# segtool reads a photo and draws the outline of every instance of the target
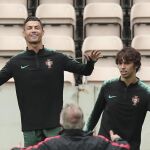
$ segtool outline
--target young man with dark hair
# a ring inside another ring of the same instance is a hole
[[[86,130],[90,131],[95,127],[102,113],[102,118],[99,133],[109,138],[109,130],[111,129],[117,134],[121,136],[121,137],[129,142],[131,146],[131,150],[140,150],[141,137],[141,133],[142,127],[146,114],[150,109],[150,90],[149,86],[144,83],[138,78],[136,76],[136,72],[140,69],[141,63],[141,55],[136,49],[129,47],[130,48],[125,48],[118,52],[116,59],[116,63],[118,66],[121,75],[120,78],[114,79],[104,82],[101,88],[100,92],[93,110],[87,123]]]
[[[110,134],[112,141],[111,141],[103,136],[99,135],[100,136],[93,136],[90,134],[83,131],[82,129],[84,125],[84,118],[83,113],[80,107],[74,104],[66,104],[62,110],[60,118],[60,122],[64,130],[63,131],[60,135],[53,137],[48,138],[43,141],[42,141],[36,145],[25,148],[21,148],[17,147],[12,149],[13,150],[130,150],[130,148],[129,144],[125,141],[124,141],[117,135],[112,132],[114,131],[110,131]]]
[[[3,68],[0,72],[0,86],[6,82],[13,77],[15,82],[16,92],[18,100],[19,107],[21,115],[22,130],[24,135],[24,140],[25,146],[33,145],[47,137],[56,135],[61,128],[59,122],[59,117],[63,104],[63,93],[64,75],[64,71],[67,71],[83,75],[90,75],[94,68],[94,63],[98,60],[100,56],[100,52],[96,50],[92,51],[91,54],[86,56],[87,60],[87,64],[82,64],[61,53],[45,48],[42,43],[42,38],[44,34],[43,26],[39,18],[35,17],[29,17],[25,20],[23,33],[27,44],[27,50],[11,58]]]

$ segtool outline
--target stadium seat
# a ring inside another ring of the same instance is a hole
[[[148,66],[146,67],[150,66],[150,57],[144,56],[141,57],[142,67],[144,66]]]
[[[12,56],[17,54],[22,51],[26,49],[26,44],[25,39],[21,36],[6,36],[8,35],[2,36],[0,34],[0,56]]]
[[[23,30],[21,25],[5,25],[7,26],[3,25],[0,25],[0,36],[7,36],[5,35],[10,36],[23,36]]]
[[[104,66],[109,67],[107,66],[112,67],[116,67],[115,57],[101,57],[103,58],[98,58],[100,59],[96,62],[95,66],[98,67],[106,67]]]
[[[75,79],[73,73],[72,73],[65,71],[64,72],[64,83],[65,85],[69,85],[74,86],[75,84]]]
[[[44,29],[46,31],[45,33],[49,35],[64,35],[72,37],[74,37],[75,23],[76,23],[75,14],[75,10],[72,5],[68,4],[42,4],[38,6],[36,12],[36,16],[41,19],[41,20],[45,26]]]
[[[115,35],[121,37],[122,32],[123,18],[123,12],[121,7],[119,4],[111,3],[89,3],[91,4],[87,4],[84,9],[83,15],[84,33],[84,37],[98,35]]]
[[[26,7],[22,4],[0,4],[0,11],[1,9],[0,18],[0,24],[3,25],[1,24],[6,25],[19,24],[23,24],[25,19],[26,19],[28,15]]]
[[[150,6],[150,3],[142,2],[144,3],[137,3],[132,6],[131,11],[131,21],[130,19],[131,24],[131,28],[132,38],[135,36],[143,34],[150,34],[150,8],[149,10]]]
[[[39,0],[40,5],[41,4],[45,4],[46,2],[46,4],[51,3],[59,4],[60,3],[65,3],[66,4],[67,3],[73,5],[74,5],[75,1],[76,0]]]
[[[27,17],[28,16],[27,9],[25,6],[26,5],[20,4],[1,4],[0,2],[0,31],[1,35],[22,35],[22,26],[24,22],[24,21]]]
[[[27,1],[29,0],[0,0],[0,4],[3,4],[1,3],[6,4],[25,4],[23,5],[27,6]]]
[[[131,0],[131,3],[132,5],[136,3],[141,3],[146,2],[150,2],[150,0]]]
[[[138,72],[137,73],[137,77],[141,79],[139,80],[141,80],[146,83],[150,85],[150,66],[142,66]]]
[[[102,56],[115,56],[117,52],[123,48],[123,44],[120,38],[116,36],[90,36],[86,38],[85,39],[82,46],[82,51],[83,53],[87,53],[92,50],[100,50],[102,54]]]
[[[75,56],[75,46],[74,42],[72,38],[68,36],[44,36],[43,38],[43,42],[45,46],[45,47],[58,51],[74,58]]]
[[[99,67],[95,67],[91,75],[86,77],[86,79],[85,83],[94,85],[98,85],[98,86],[104,82],[105,80],[109,80],[113,78],[118,78],[120,75],[119,71],[117,67],[111,66],[107,65],[109,66],[102,67],[104,66]]]
[[[64,88],[63,92],[64,90],[63,95],[63,105],[65,105],[67,103],[77,103],[78,96],[77,92],[78,94],[78,89],[76,85],[75,87],[75,81],[74,74],[66,71],[64,71]]]
[[[108,68],[116,68],[115,59],[114,61],[114,56],[116,56],[116,53],[122,49],[123,48],[123,44],[120,38],[116,36],[88,36],[84,41],[82,47],[82,52],[84,53],[82,54],[91,52],[91,50],[100,50],[103,58],[101,58],[96,62],[95,67],[96,68],[101,68],[96,70],[98,71],[97,72],[101,72],[101,74],[104,74],[106,73],[106,78],[108,75],[111,76],[108,72],[112,70]],[[102,80],[102,78],[101,77],[96,77],[96,73],[91,73],[93,74],[89,77],[83,77],[83,81],[92,82],[92,84],[97,84],[94,82],[103,82],[98,80]],[[101,75],[99,74],[97,74],[97,76]],[[105,77],[105,75],[103,75],[101,76]],[[84,57],[83,60],[84,62]],[[94,81],[89,81],[92,80]],[[106,71],[105,70],[106,67]],[[101,70],[99,71],[97,70]]]
[[[132,47],[140,51],[141,55],[146,56],[150,56],[150,35],[138,35],[140,36],[135,36],[132,41],[131,44]]]
[[[120,4],[120,0],[85,0],[85,4],[93,3],[98,2],[106,2],[111,3],[109,2]]]

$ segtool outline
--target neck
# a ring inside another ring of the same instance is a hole
[[[43,44],[41,43],[27,43],[27,46],[29,50],[32,50],[36,53],[38,53],[40,49],[44,48],[43,47]]]
[[[129,86],[129,85],[137,82],[139,80],[135,77],[137,76],[132,76],[134,77],[126,78],[121,77],[121,81],[124,81],[127,86]]]

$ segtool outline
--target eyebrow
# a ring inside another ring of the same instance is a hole
[[[28,25],[25,27],[40,27],[40,25],[34,25],[36,26],[32,25]]]

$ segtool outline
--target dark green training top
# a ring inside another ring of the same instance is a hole
[[[135,83],[128,86],[126,86],[124,82],[123,82],[119,79],[114,79],[105,82],[102,87],[91,115],[88,122],[87,126],[87,130],[93,130],[99,119],[102,112],[103,112],[99,133],[107,137],[109,137],[109,129],[113,130],[116,134],[118,134],[123,138],[128,141],[131,145],[131,149],[134,150],[139,150],[139,148],[141,140],[141,133],[142,127],[146,114],[150,109],[150,90],[149,86],[140,81],[138,81]]]
[[[20,54],[11,58],[0,72],[0,85],[4,84],[9,78],[13,77],[15,81],[16,90],[18,101],[19,106],[21,114],[22,128],[23,131],[27,131],[39,129],[54,128],[59,126],[59,118],[63,103],[63,93],[64,75],[64,71],[72,72],[84,75],[90,75],[94,68],[94,62],[90,60],[86,64],[82,64],[67,56],[61,53],[55,51],[51,51],[44,48],[37,53],[32,50],[27,50]]]

